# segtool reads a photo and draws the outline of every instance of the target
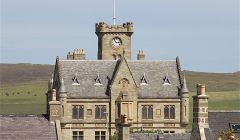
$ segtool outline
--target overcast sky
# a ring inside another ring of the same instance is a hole
[[[134,33],[132,37],[132,55],[135,60],[139,49],[145,50],[147,60],[164,60],[175,59],[178,55],[181,61],[182,69],[189,70],[211,72],[232,72],[240,70],[239,29],[238,0],[137,0],[116,0],[116,6],[117,24],[121,24],[128,21],[134,22]],[[97,59],[97,37],[95,34],[95,23],[102,21],[109,24],[113,23],[112,18],[113,0],[1,0],[1,63],[24,63],[47,64],[54,64],[56,56],[60,56],[60,58],[65,59],[67,52],[71,51],[75,48],[81,48],[85,50],[87,54],[87,59]]]

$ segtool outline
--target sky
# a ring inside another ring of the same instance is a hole
[[[138,50],[144,50],[147,60],[169,60],[174,59],[179,55],[181,64],[183,70],[187,70],[207,72],[234,72],[240,70],[239,27],[239,5],[238,0],[152,0],[148,1],[144,0],[116,0],[116,23],[121,24],[130,21],[134,23],[134,33],[132,36],[132,53],[133,59],[136,59]],[[95,23],[100,22],[104,22],[108,24],[113,24],[112,15],[113,17],[113,0],[15,0],[1,0],[1,59],[0,63],[23,63],[46,64],[55,64],[56,55],[65,60],[68,52],[78,48],[84,49],[87,54],[87,60],[97,59],[97,37],[95,33]]]

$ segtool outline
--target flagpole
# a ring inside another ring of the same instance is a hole
[[[113,0],[113,24],[116,25],[116,14],[115,9],[116,11],[115,4],[116,4],[115,0]]]

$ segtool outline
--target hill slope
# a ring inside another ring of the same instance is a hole
[[[54,66],[52,65],[29,64],[25,64],[22,63],[18,64],[0,64],[0,74],[1,78],[0,83],[2,85],[4,85],[22,84],[23,83],[28,84],[32,84],[36,82],[42,82],[47,84],[47,82],[51,75],[54,69]],[[190,91],[195,91],[195,85],[198,83],[205,83],[207,87],[207,91],[239,91],[240,89],[240,72],[232,73],[205,73],[201,72],[185,71],[188,86]]]
[[[46,82],[50,77],[54,69],[54,66],[52,65],[48,65],[32,64],[24,63],[21,63],[17,64],[0,64],[0,84],[3,85],[9,85],[25,83],[29,83],[37,81],[37,82],[42,81]]]

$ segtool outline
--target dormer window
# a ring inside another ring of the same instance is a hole
[[[142,78],[141,79],[141,84],[139,85],[148,85],[148,83],[146,79],[145,73],[144,73]]]
[[[95,84],[93,85],[102,85],[101,78],[100,80],[99,72],[97,76],[95,79]]]
[[[163,85],[171,85],[168,75],[168,72],[165,77],[163,79],[164,82]]]
[[[79,81],[77,77],[77,75],[76,73],[72,79],[73,82],[72,85],[78,85],[76,86],[80,85]]]

